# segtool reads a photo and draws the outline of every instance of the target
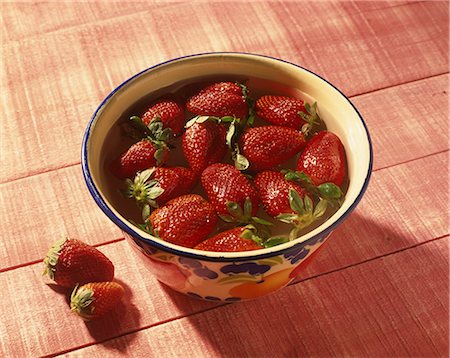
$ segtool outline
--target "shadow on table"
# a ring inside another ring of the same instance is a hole
[[[117,341],[114,338],[121,335],[125,332],[129,331],[131,327],[140,327],[140,314],[139,310],[132,302],[132,291],[126,283],[118,279],[113,280],[121,285],[125,288],[125,293],[119,306],[105,316],[105,317],[90,321],[85,323],[90,335],[94,338],[97,343],[116,351],[125,352],[127,348],[135,337],[137,335],[129,334],[125,339]]]
[[[404,233],[355,212],[333,234],[324,249],[317,257],[301,275],[295,284],[276,293],[247,302],[227,303],[218,304],[216,308],[192,314],[187,313],[183,320],[189,320],[185,328],[191,327],[210,350],[221,356],[252,356],[257,357],[276,356],[300,356],[309,355],[313,352],[308,345],[315,345],[319,342],[323,343],[322,350],[336,338],[312,336],[310,328],[320,333],[322,328],[320,323],[313,320],[314,314],[305,302],[312,296],[321,301],[320,292],[312,280],[316,276],[322,276],[384,256],[396,251],[405,249],[417,244],[417,240],[411,237],[410,233]],[[180,308],[188,306],[185,301],[195,299],[172,292],[168,287],[166,290]],[[338,245],[338,250],[350,250],[347,258],[342,252],[334,251],[334,240],[347,240],[345,244]],[[365,244],[360,241],[364,238],[371,241]],[[301,281],[308,281],[306,289]]]

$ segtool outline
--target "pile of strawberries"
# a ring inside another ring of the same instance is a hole
[[[72,311],[80,316],[85,320],[95,319],[101,317],[118,305],[124,293],[124,289],[122,285],[113,281],[114,277],[114,267],[112,263],[104,254],[94,247],[76,239],[65,238],[55,243],[49,250],[44,260],[45,269],[44,274],[51,278],[58,285],[72,290],[70,298],[70,306]]]
[[[343,184],[346,177],[346,160],[343,145],[336,135],[328,131],[318,115],[316,102],[311,105],[297,98],[274,95],[265,95],[256,100],[249,97],[248,89],[240,83],[216,82],[203,85],[184,98],[177,95],[167,95],[156,100],[139,116],[132,116],[126,127],[126,133],[138,141],[111,163],[111,172],[126,183],[125,196],[135,199],[142,211],[143,222],[136,225],[165,241],[186,247],[210,251],[245,251],[270,247],[297,238],[299,232],[338,208],[343,198]],[[268,216],[293,225],[290,235],[273,237],[269,234],[273,221],[256,216],[261,205]],[[181,145],[188,167],[169,166],[171,151],[177,145]],[[199,181],[207,199],[192,192]],[[218,222],[232,223],[228,229],[217,233]],[[297,159],[295,168],[286,168],[286,164],[293,156]]]

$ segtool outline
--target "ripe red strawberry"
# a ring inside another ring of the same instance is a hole
[[[144,113],[141,118],[145,125],[148,125],[155,117],[159,117],[164,127],[172,128],[173,134],[178,136],[183,132],[185,121],[185,114],[184,105],[180,99],[172,97],[164,97],[159,99],[150,106]]]
[[[150,222],[154,233],[162,239],[169,242],[183,246],[192,248],[207,237],[215,227],[218,219],[213,206],[199,195],[195,194],[187,194],[171,200],[164,206],[153,211],[150,217]]]
[[[219,117],[230,116],[234,116],[241,119],[247,117],[249,110],[247,102],[242,87],[236,83],[228,82],[220,82],[208,85],[189,98],[186,104],[187,109],[191,112],[198,115],[206,115]]]
[[[102,253],[98,249],[83,242],[75,239],[65,238],[57,242],[50,248],[44,260],[45,267],[44,274],[46,274],[59,285],[66,287],[72,288],[77,284],[82,284],[94,281],[109,281],[113,279],[114,275],[114,267],[111,261]]]
[[[241,172],[231,165],[221,163],[217,163],[211,165],[204,170],[201,176],[201,183],[211,203],[215,208],[218,214],[226,221],[232,221],[233,218],[240,222],[249,222],[252,216],[256,215],[259,205],[259,200],[258,193],[250,182]]]
[[[70,305],[72,312],[76,313],[85,320],[89,320],[99,318],[114,308],[119,304],[124,293],[124,288],[119,284],[115,282],[94,282],[92,283],[88,283],[84,285],[75,287],[71,295]]]
[[[262,249],[265,246],[263,246],[250,238],[246,238],[253,235],[252,230],[247,227],[238,227],[222,232],[212,237],[207,239],[194,247],[195,249],[207,251],[224,252],[229,252],[246,251]]]
[[[260,118],[269,122],[274,125],[285,126],[295,129],[299,129],[306,123],[299,114],[299,112],[307,112],[304,106],[304,102],[300,99],[284,96],[266,95],[259,98],[256,102],[256,113]]]
[[[339,138],[334,133],[327,131],[320,131],[309,140],[297,163],[297,170],[306,174],[311,178],[313,184],[317,186],[323,183],[331,182],[338,186],[342,185],[346,172],[346,161],[344,148]]]
[[[298,193],[301,198],[304,198],[307,194],[306,190],[294,182],[286,180],[283,173],[275,171],[264,171],[257,174],[254,182],[257,189],[265,210],[270,216],[275,217],[283,213],[294,213],[294,210],[291,208],[289,200],[289,190],[293,189]]]
[[[219,162],[223,159],[227,151],[226,138],[226,130],[224,126],[212,121],[207,121],[202,123],[195,123],[189,127],[183,135],[182,140],[182,146],[184,154],[188,162],[190,167],[196,174],[200,174],[208,165]]]
[[[248,128],[241,137],[239,141],[241,153],[250,162],[250,170],[263,170],[270,169],[286,161],[299,152],[305,145],[306,141],[304,136],[300,131],[290,128],[278,126],[263,126],[259,127]]]
[[[110,170],[118,178],[122,179],[134,177],[137,172],[151,167],[159,165],[167,161],[169,154],[169,150],[167,146],[164,142],[159,142],[155,143],[154,141],[147,139],[143,139],[134,144],[118,158],[111,163]]]
[[[127,180],[128,187],[125,195],[130,198],[134,198],[138,204],[142,205],[149,204],[150,206],[157,207],[176,197],[186,194],[192,190],[197,178],[192,170],[182,167],[154,167],[138,173],[133,181]]]

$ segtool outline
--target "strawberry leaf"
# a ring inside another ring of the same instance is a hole
[[[289,191],[288,196],[291,209],[296,213],[301,215],[305,213],[305,210],[303,201],[295,189],[289,189]]]
[[[226,143],[231,150],[233,147],[233,138],[236,132],[235,120],[234,122],[233,120],[230,125],[227,132],[226,137]]]
[[[328,201],[323,199],[320,199],[315,208],[313,214],[315,218],[319,218],[319,217],[323,216],[327,209],[328,203]]]
[[[219,214],[218,216],[224,221],[228,223],[231,223],[237,221],[233,217],[229,215]]]
[[[273,236],[275,237],[271,237],[265,241],[263,242],[264,247],[268,248],[276,246],[284,243],[289,242],[289,237],[283,236]]]
[[[247,197],[244,202],[244,209],[243,214],[245,218],[250,217],[251,217],[252,211],[252,203],[250,198],[248,197]]]
[[[325,199],[340,199],[343,194],[341,190],[338,186],[333,183],[325,183],[323,184],[322,184],[317,187],[319,192],[320,196]]]
[[[273,223],[264,219],[254,216],[252,216],[251,219],[251,221],[256,223],[258,224],[272,226],[273,224]]]
[[[243,211],[239,204],[235,203],[237,202],[228,201],[226,204],[228,212],[230,213],[232,217],[239,219],[241,219],[245,216],[244,215]]]
[[[235,165],[236,169],[240,170],[241,171],[248,169],[248,168],[250,164],[247,158],[242,155],[238,153],[237,155],[236,153]]]
[[[287,223],[291,224],[295,222],[293,221],[296,220],[298,216],[297,214],[287,213],[283,213],[276,216],[277,221],[278,220]]]

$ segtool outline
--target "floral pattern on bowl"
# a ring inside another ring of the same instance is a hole
[[[217,262],[190,258],[167,253],[155,248],[150,244],[135,238],[124,231],[125,238],[140,255],[152,273],[161,282],[177,291],[199,299],[210,301],[234,302],[256,298],[272,293],[287,285],[295,279],[304,262],[324,243],[328,235],[318,236],[296,245],[279,255],[255,260],[249,260],[230,262]]]

